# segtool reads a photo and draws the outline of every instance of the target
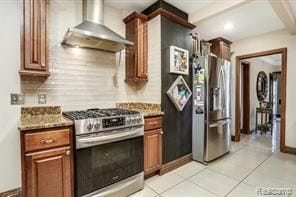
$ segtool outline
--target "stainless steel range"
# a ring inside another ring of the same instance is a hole
[[[143,147],[144,123],[143,115],[136,111],[112,108],[114,109],[91,109],[84,111],[76,111],[64,112],[64,115],[74,121],[76,143],[75,166],[75,196],[110,196],[122,197],[127,196],[143,188],[144,182],[143,163],[144,153]]]

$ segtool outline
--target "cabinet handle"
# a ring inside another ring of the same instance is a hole
[[[50,139],[46,139],[48,140],[43,139],[39,142],[42,144],[47,144],[45,145],[49,144],[54,143],[57,141],[57,138],[54,138]]]
[[[163,131],[161,131],[160,134],[163,135]]]
[[[67,150],[65,154],[68,156],[72,153],[71,152],[70,150]]]
[[[158,121],[152,121],[154,122],[149,122],[149,125],[153,125],[158,123]]]

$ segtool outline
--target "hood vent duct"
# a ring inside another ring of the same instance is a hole
[[[78,47],[94,49],[106,51],[111,52],[116,52],[120,51],[128,46],[134,45],[132,44],[134,43],[127,40],[107,27],[103,24],[104,20],[104,0],[83,0],[83,22],[80,24],[72,28],[69,28],[66,33],[62,42],[62,44],[74,47]]]

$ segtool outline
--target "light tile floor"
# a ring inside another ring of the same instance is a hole
[[[264,195],[257,195],[256,187],[291,188],[294,193],[289,197],[296,197],[296,156],[280,153],[277,148],[277,144],[272,143],[272,138],[269,133],[265,135],[242,135],[240,143],[232,143],[232,147],[229,154],[216,161],[205,166],[197,162],[193,161],[177,169],[162,176],[155,176],[150,178],[145,181],[145,189],[132,195],[132,197],[200,197],[218,197],[222,196],[233,197],[255,197]],[[278,197],[283,195],[272,195]]]

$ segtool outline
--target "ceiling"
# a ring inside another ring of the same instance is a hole
[[[200,33],[202,38],[207,39],[212,39],[218,37],[223,37],[232,41],[239,40],[248,37],[278,30],[284,28],[284,25],[276,14],[271,6],[267,0],[258,0],[254,1],[251,1],[248,3],[239,7],[226,12],[222,13],[217,16],[204,21],[199,24],[195,30],[195,31]],[[224,30],[224,26],[228,23],[233,23],[233,30]]]
[[[119,9],[131,10],[142,11],[157,1],[155,0],[105,0],[105,4]],[[164,0],[167,2],[171,4],[189,14],[194,12],[216,1],[217,0]]]
[[[246,60],[254,59],[258,59],[268,63],[269,64],[273,65],[274,66],[281,66],[281,54],[273,54],[275,55],[271,55],[259,57],[247,59]]]
[[[261,59],[261,60],[266,62],[275,66],[281,66],[281,54],[273,54],[275,55],[263,56],[258,58]]]
[[[289,4],[290,5],[294,15],[296,18],[296,0],[288,0]]]
[[[250,0],[249,2],[232,9],[223,12],[215,16],[209,18],[197,24],[197,28],[193,30],[200,33],[202,38],[207,40],[219,37],[223,37],[231,41],[236,41],[241,39],[266,33],[286,28],[271,6],[268,0]],[[189,15],[197,12],[202,9],[210,9],[212,4],[219,0],[164,0],[169,3],[188,13]],[[105,0],[105,4],[120,9],[142,11],[157,0]],[[293,11],[296,18],[296,0],[287,0]],[[223,30],[226,23],[233,23],[233,30]]]

